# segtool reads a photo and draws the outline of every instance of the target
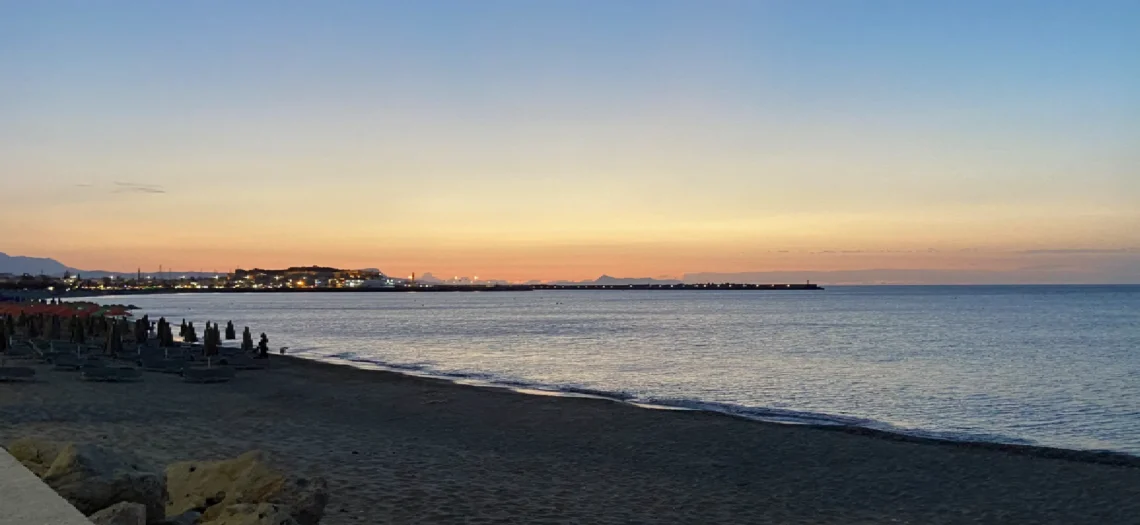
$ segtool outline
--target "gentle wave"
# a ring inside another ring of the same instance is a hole
[[[728,403],[719,403],[690,399],[639,397],[626,392],[601,390],[570,385],[553,385],[500,377],[490,373],[473,371],[438,371],[425,364],[394,363],[360,356],[350,352],[331,354],[310,353],[303,350],[292,353],[296,357],[421,377],[445,380],[466,385],[510,389],[523,394],[594,398],[626,403],[648,409],[674,409],[710,412],[764,422],[781,424],[862,428],[913,437],[958,442],[979,442],[1018,445],[1036,445],[1034,441],[993,434],[957,432],[903,428],[881,421],[856,417],[764,407],[751,407]]]

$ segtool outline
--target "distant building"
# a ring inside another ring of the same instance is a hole
[[[379,271],[346,270],[328,267],[311,266],[307,267],[293,267],[276,270],[255,268],[250,270],[238,269],[228,277],[234,288],[350,288],[383,286],[388,285],[389,279]]]

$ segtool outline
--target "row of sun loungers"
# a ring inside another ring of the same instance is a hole
[[[0,382],[23,381],[34,381],[36,372],[35,369],[28,367],[16,367],[0,366]]]
[[[101,345],[80,345],[64,341],[24,340],[10,348],[3,357],[13,359],[36,360],[52,364],[55,370],[70,371],[79,371],[81,379],[89,381],[114,382],[138,381],[142,379],[142,371],[178,374],[187,382],[198,383],[210,383],[225,382],[234,379],[236,370],[255,370],[267,368],[268,362],[254,358],[235,348],[222,348],[220,354],[207,358],[201,355],[202,346],[184,344],[173,348],[159,348],[150,340],[147,344],[124,350],[112,356],[106,356]],[[0,367],[0,381],[28,381],[35,379],[35,369],[28,367]],[[138,366],[115,366],[116,360],[129,362]]]
[[[131,367],[86,366],[81,369],[81,379],[88,381],[111,382],[125,382],[140,381],[143,375],[139,369]]]
[[[234,368],[188,368],[183,371],[182,377],[185,382],[198,383],[211,383],[226,382],[231,380],[236,376]]]

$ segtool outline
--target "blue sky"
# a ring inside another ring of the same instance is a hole
[[[7,253],[62,254],[76,262],[132,268],[158,250],[224,267],[328,257],[324,262],[451,272],[457,261],[484,274],[508,273],[519,278],[569,278],[601,273],[789,270],[803,261],[762,255],[771,252],[959,250],[1017,253],[1046,249],[1127,250],[1140,246],[1140,152],[1140,2],[698,1],[264,2],[49,2],[0,3],[0,192],[33,197],[5,203],[0,229]],[[107,216],[127,208],[148,215],[149,244],[106,236]],[[961,266],[961,261],[898,258],[877,265]],[[260,231],[274,251],[257,251],[235,233]],[[19,217],[46,210],[48,218],[33,228],[17,226]],[[873,263],[838,260],[832,270]],[[570,252],[580,254],[580,264],[565,266]],[[378,206],[378,195],[401,195]]]

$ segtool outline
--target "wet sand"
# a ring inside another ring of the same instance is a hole
[[[980,447],[897,439],[871,432],[849,432],[755,422],[704,412],[650,410],[605,400],[522,395],[507,390],[463,386],[442,381],[274,356],[272,370],[241,372],[232,384],[184,384],[175,376],[147,373],[141,383],[105,384],[78,381],[77,374],[38,367],[40,381],[28,384],[0,384],[0,442],[24,436],[99,443],[132,450],[160,465],[179,460],[231,457],[253,448],[265,449],[291,469],[327,476],[333,497],[322,524],[418,523],[582,523],[943,524],[976,523],[1140,524],[1140,463],[1126,458],[1023,448]]]

